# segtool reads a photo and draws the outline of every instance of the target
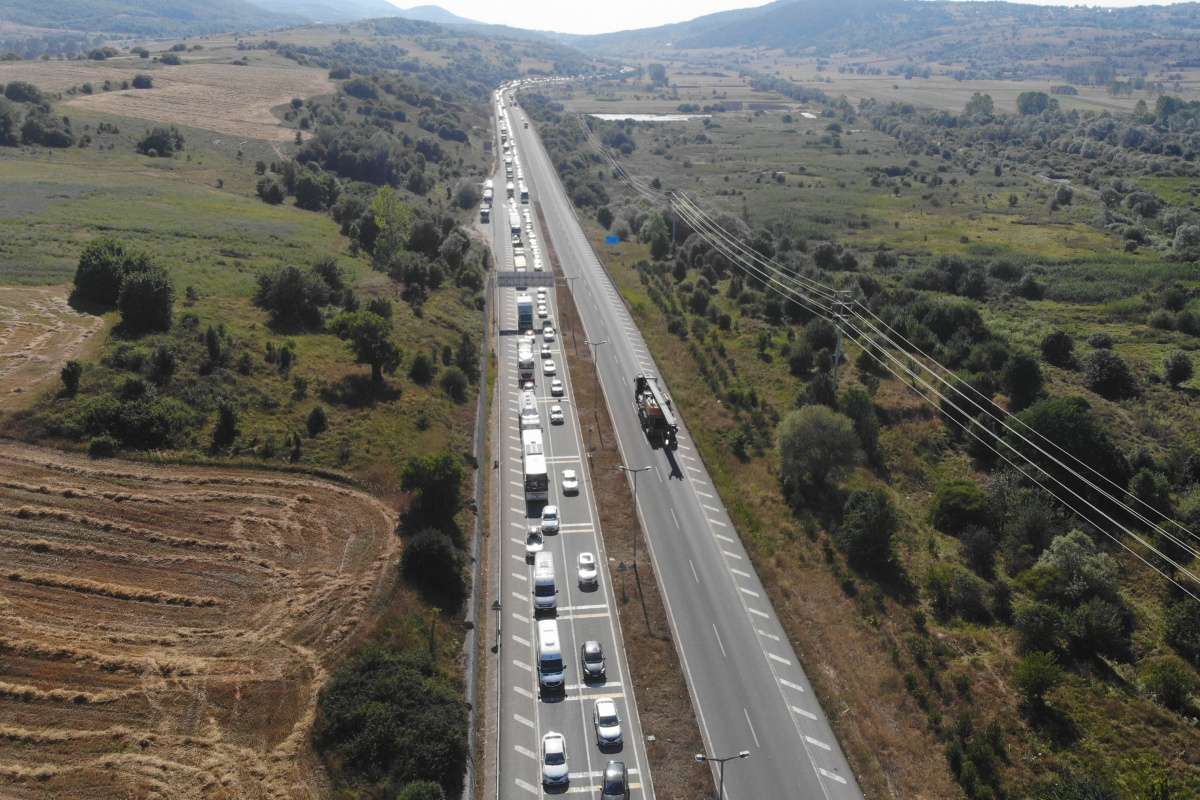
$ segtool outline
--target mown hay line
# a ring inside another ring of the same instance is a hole
[[[43,573],[22,573],[13,571],[7,573],[5,577],[10,581],[25,583],[50,588],[57,588],[87,594],[92,594],[122,600],[192,607],[210,607],[221,605],[221,601],[214,597],[181,595],[158,590],[149,590],[124,585],[100,582],[82,578],[71,578]]]

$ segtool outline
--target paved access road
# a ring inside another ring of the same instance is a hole
[[[638,506],[706,746],[718,757],[749,749],[751,758],[729,763],[725,781],[726,797],[736,800],[859,800],[863,795],[747,555],[681,419],[678,450],[652,449],[642,432],[633,403],[633,377],[640,371],[659,374],[640,334],[586,238],[532,124],[526,129],[522,110],[510,109],[530,191],[542,206],[558,254],[571,286],[589,341],[607,340],[597,355],[601,385],[612,413],[625,465],[654,467],[638,479]]]
[[[498,741],[498,795],[505,800],[556,793],[599,799],[601,775],[609,760],[622,760],[628,769],[632,800],[653,799],[641,728],[628,671],[591,483],[578,421],[564,345],[557,335],[549,353],[565,386],[564,397],[551,397],[550,378],[542,374],[543,360],[535,357],[535,391],[541,416],[549,478],[549,502],[559,505],[562,522],[561,533],[545,537],[545,550],[554,554],[559,595],[556,617],[558,624],[567,676],[565,694],[540,696],[538,685],[536,620],[532,607],[532,567],[524,556],[527,527],[538,523],[543,503],[527,503],[524,493],[518,401],[516,289],[499,288],[495,303],[498,317],[496,405],[499,421],[493,449],[499,466],[494,480],[499,502],[495,521],[500,547],[497,570],[500,581],[501,625],[496,673],[499,681]],[[541,737],[550,730],[566,735],[570,783],[567,789],[544,790],[541,781]],[[497,271],[513,270],[505,173],[502,165],[493,179],[498,190],[490,230]],[[602,752],[597,745],[592,722],[593,703],[600,697],[614,698],[623,730],[624,746]],[[580,645],[587,639],[601,642],[607,661],[607,681],[585,685],[580,668]],[[601,567],[598,587],[582,591],[577,579],[577,558],[582,551],[595,555]],[[518,202],[514,203],[521,212],[522,237],[532,273],[531,228],[537,228],[532,205]],[[579,493],[566,496],[561,489],[562,471],[573,468],[580,479]],[[547,290],[548,319],[558,328],[554,288]],[[550,424],[548,411],[557,404],[565,411],[562,424]],[[536,354],[543,342],[542,319],[535,316]],[[542,244],[543,262],[551,269]]]

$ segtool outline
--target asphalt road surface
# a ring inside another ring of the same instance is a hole
[[[510,107],[509,114],[532,198],[540,202],[560,261],[571,287],[589,341],[608,341],[599,347],[596,359],[602,388],[612,413],[623,461],[629,467],[652,466],[637,478],[637,503],[708,753],[721,757],[748,749],[751,758],[729,763],[725,780],[726,797],[736,800],[852,800],[864,797],[704,466],[682,419],[675,452],[652,448],[641,429],[633,402],[633,379],[638,372],[659,374],[640,334],[583,233],[573,209],[532,125],[524,128],[524,111]]]
[[[558,593],[556,615],[541,617],[557,619],[566,671],[565,693],[539,693],[536,621],[532,606],[532,567],[524,555],[527,527],[538,524],[544,502],[525,502],[518,408],[517,336],[516,288],[497,288],[495,306],[498,317],[496,404],[499,420],[494,449],[498,463],[497,487],[501,626],[496,674],[499,680],[498,743],[498,795],[505,799],[558,794],[599,798],[601,776],[610,759],[625,762],[633,800],[653,799],[643,738],[626,661],[589,474],[564,349],[557,336],[550,346],[550,357],[565,388],[564,397],[551,397],[551,377],[543,374],[541,325],[547,319],[558,328],[554,288],[547,290],[547,317],[535,317],[535,392],[540,413],[549,480],[549,503],[558,504],[562,521],[561,533],[545,537],[545,551],[553,553]],[[532,205],[505,198],[506,175],[502,164],[493,179],[497,189],[495,211],[489,228],[498,272],[512,272],[514,262],[507,209],[512,205],[521,210],[522,240],[533,272],[530,232],[538,227]],[[565,734],[570,782],[567,788],[544,788],[541,781],[541,737],[551,731]],[[596,698],[614,699],[625,739],[622,746],[602,751],[597,744],[591,716]],[[580,669],[580,647],[585,640],[599,640],[607,657],[606,681],[586,685]],[[577,558],[583,552],[592,553],[600,565],[598,586],[583,590],[577,579]],[[561,487],[562,471],[572,468],[579,477],[579,492],[566,496]],[[550,424],[549,409],[557,404],[564,411],[562,424]],[[550,268],[544,245],[540,245],[546,271]]]

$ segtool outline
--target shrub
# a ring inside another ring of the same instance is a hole
[[[1111,350],[1097,350],[1088,357],[1084,366],[1084,373],[1086,385],[1095,392],[1109,399],[1118,400],[1138,395],[1138,388],[1136,378],[1124,360]]]
[[[1033,300],[1040,300],[1044,295],[1045,291],[1043,286],[1030,274],[1024,274],[1018,282],[1014,290],[1017,295],[1026,299]]]
[[[990,528],[992,521],[987,495],[977,484],[968,479],[955,479],[940,484],[935,491],[931,506],[931,520],[935,528],[952,535],[959,535],[972,526]]]
[[[781,462],[780,474],[785,493],[794,499],[809,489],[821,489],[844,474],[859,461],[859,442],[851,421],[846,417],[820,405],[812,405],[789,413],[778,426],[778,446]]]
[[[416,781],[405,786],[396,796],[396,800],[446,800],[445,792],[439,784],[429,781]]]
[[[1200,602],[1189,598],[1182,598],[1169,605],[1165,613],[1165,639],[1178,653],[1196,665],[1200,665]]]
[[[265,202],[272,205],[277,205],[282,203],[286,198],[286,193],[284,188],[280,181],[273,177],[265,176],[258,181],[256,185],[256,191],[259,197]]]
[[[150,75],[142,74],[137,74],[132,80],[131,84],[134,89],[149,89],[153,88],[153,80]]]
[[[1122,800],[1115,789],[1097,779],[1067,776],[1041,788],[1035,796],[1033,800]]]
[[[1167,655],[1147,660],[1141,666],[1140,675],[1143,688],[1163,705],[1173,710],[1182,711],[1188,706],[1191,694],[1197,690],[1197,681],[1195,673],[1182,659],[1171,655]]]
[[[925,587],[934,609],[941,618],[948,618],[957,616],[974,621],[986,621],[990,616],[985,602],[986,592],[986,584],[976,576],[955,565],[949,564],[935,564],[927,573]]]
[[[62,368],[60,372],[60,376],[63,386],[63,394],[68,397],[72,397],[77,394],[82,373],[82,367],[77,360],[69,360]]]
[[[1105,656],[1122,659],[1128,656],[1133,625],[1132,615],[1124,605],[1098,597],[1094,597],[1070,612],[1066,619],[1066,631],[1069,645],[1073,653],[1079,657]]]
[[[309,414],[306,420],[306,425],[308,433],[310,437],[315,437],[326,430],[328,426],[328,418],[324,408],[320,406],[315,406]]]
[[[463,565],[461,554],[447,535],[437,530],[425,530],[412,537],[406,544],[401,560],[401,571],[405,578],[418,589],[428,602],[447,612],[456,612],[461,606],[467,592],[462,572]]]
[[[118,441],[110,435],[105,434],[93,438],[89,441],[88,450],[89,457],[94,458],[109,458],[115,455],[119,447]]]
[[[896,511],[886,491],[879,488],[867,490],[856,490],[851,493],[846,502],[841,523],[834,539],[851,564],[864,571],[880,573],[892,566],[892,538],[898,523]]]
[[[457,367],[451,365],[443,374],[440,381],[441,387],[452,400],[457,403],[465,402],[469,385],[468,377]]]
[[[1019,414],[1020,421],[1119,485],[1126,485],[1129,477],[1129,464],[1091,412],[1090,404],[1082,397],[1055,397],[1041,400]],[[1024,450],[1025,446],[1014,437],[1009,441],[1019,449]]]
[[[1031,579],[1042,578],[1038,592],[1042,599],[1051,600],[1066,606],[1077,606],[1080,602],[1093,597],[1116,599],[1119,586],[1117,564],[1109,555],[1099,550],[1091,537],[1079,530],[1073,530],[1065,534],[1055,537],[1037,562]]]
[[[9,100],[16,103],[26,103],[38,105],[45,105],[47,101],[43,93],[33,84],[23,81],[12,81],[4,85],[4,96]]]
[[[175,373],[177,366],[177,359],[174,350],[167,345],[159,345],[150,358],[150,375],[153,380],[160,385],[167,382]]]
[[[1042,390],[1043,381],[1039,363],[1033,356],[1023,353],[1016,353],[1008,361],[1003,370],[1002,381],[1010,401],[1009,405],[1012,411],[1020,411],[1033,403]]]
[[[1023,658],[1016,668],[1014,674],[1014,683],[1025,704],[1034,709],[1042,709],[1045,704],[1045,695],[1061,682],[1063,675],[1062,668],[1058,665],[1057,656],[1052,652],[1039,651],[1030,653]]]
[[[415,383],[419,385],[427,385],[432,381],[435,371],[434,365],[431,359],[428,355],[421,353],[414,357],[410,366],[409,373],[409,378]]]
[[[1194,369],[1191,358],[1186,352],[1176,350],[1167,355],[1164,360],[1164,377],[1170,386],[1175,388],[1192,378]]]
[[[1042,355],[1046,362],[1058,367],[1069,368],[1074,364],[1074,341],[1070,335],[1062,331],[1054,331],[1046,336],[1042,341],[1041,346]]]
[[[136,144],[136,148],[139,153],[150,156],[170,156],[184,148],[184,138],[178,129],[173,126],[169,128],[157,126],[145,132]]]
[[[443,452],[436,454],[412,458],[404,467],[401,478],[401,485],[404,490],[417,493],[412,506],[426,513],[437,515],[447,521],[458,511],[461,501],[461,491],[464,474],[461,460],[451,453]]]
[[[467,754],[467,712],[457,688],[437,674],[426,656],[401,653],[390,647],[372,646],[360,652],[337,671],[321,693],[313,729],[314,744],[333,763],[359,781],[383,782],[399,785],[428,780],[436,782],[448,796],[460,796]]]
[[[20,135],[22,119],[19,107],[0,96],[0,146],[16,146],[20,144]]]
[[[866,388],[861,385],[854,385],[847,388],[840,399],[839,406],[845,415],[851,419],[865,454],[870,461],[875,462],[879,459],[879,422],[872,399]]]
[[[985,528],[973,526],[960,533],[960,538],[964,560],[971,570],[985,579],[990,579],[994,573],[996,541],[991,532]]]
[[[137,270],[125,275],[122,281],[117,303],[122,319],[122,324],[127,330],[137,333],[170,330],[175,295],[173,284],[165,270],[157,266]]]
[[[110,238],[101,238],[89,242],[82,251],[74,277],[74,291],[76,299],[104,306],[114,306],[117,302],[123,278],[127,272],[146,267],[149,263],[145,255],[129,251],[121,241]]]

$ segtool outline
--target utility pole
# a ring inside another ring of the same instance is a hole
[[[601,345],[608,344],[608,340],[600,340],[592,341],[585,338],[585,344],[590,345],[593,349],[593,367],[595,387],[595,395],[594,406],[597,416],[600,403],[599,376],[599,348]]]
[[[736,760],[748,758],[751,753],[747,750],[743,750],[734,755],[723,757],[710,756],[700,753],[695,754],[694,758],[697,763],[715,762],[718,766],[719,786],[719,800],[724,800],[724,781],[725,763],[732,760]]]
[[[835,394],[838,386],[838,369],[843,353],[843,329],[846,320],[849,315],[850,297],[850,292],[845,290],[839,290],[833,306],[833,317],[837,335],[832,370],[832,378]]]
[[[652,466],[636,467],[630,467],[623,465],[617,465],[616,469],[623,471],[633,476],[633,498],[635,514],[634,513],[635,520],[638,519],[637,510],[637,478],[639,473],[652,469]],[[634,568],[636,571],[637,559],[637,543],[640,531],[635,528],[633,539],[633,560]]]

